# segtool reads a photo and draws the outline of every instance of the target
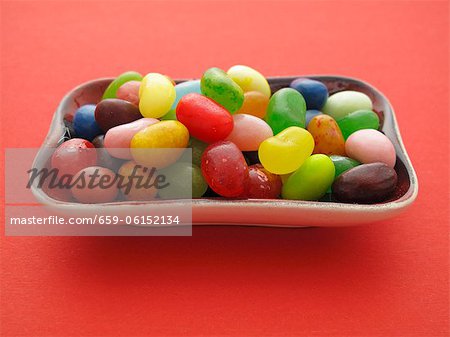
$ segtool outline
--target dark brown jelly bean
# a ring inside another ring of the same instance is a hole
[[[394,169],[383,163],[372,163],[358,166],[346,171],[337,178],[332,187],[333,196],[340,202],[369,204],[384,201],[392,194],[396,187],[397,183],[397,175]]]
[[[98,103],[95,110],[95,118],[97,123],[100,127],[105,133],[111,128],[120,125],[129,123],[141,118],[143,117],[140,112],[138,107],[131,103],[127,101],[119,99],[105,99]]]

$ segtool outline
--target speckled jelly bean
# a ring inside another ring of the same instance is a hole
[[[308,126],[308,131],[310,132],[314,139],[315,144],[313,154],[339,155],[345,155],[345,141],[337,123],[333,118],[327,115],[318,115],[313,118],[310,122]]]
[[[127,161],[122,165],[118,171],[119,177],[121,177],[120,185],[119,186],[123,196],[126,200],[135,201],[146,201],[155,199],[159,190],[155,187],[155,181],[157,174],[156,170],[142,166],[133,161]],[[129,178],[133,176],[136,178]]]
[[[280,174],[285,174],[290,173],[298,169],[308,157],[312,154],[314,147],[314,140],[310,133],[304,129],[299,127],[289,127],[278,134],[263,141],[259,148],[258,155],[262,165],[271,173]]]
[[[255,116],[259,118],[264,118],[266,114],[267,109],[269,102],[269,97],[268,97],[260,92],[256,91],[251,91],[244,93],[244,100],[243,104],[240,109],[235,113],[240,114],[247,114]]]
[[[361,163],[355,160],[348,157],[336,155],[331,155],[330,158],[332,161],[335,167],[335,178],[336,178],[340,175],[348,170],[361,164]]]
[[[328,156],[321,154],[315,154],[306,159],[299,169],[292,174],[287,180],[282,189],[282,196],[284,199],[305,200],[317,200],[324,196],[334,181],[335,173],[335,169],[332,161]]]
[[[77,183],[71,190],[73,197],[78,201],[82,203],[92,204],[97,203],[105,203],[114,201],[116,199],[119,190],[115,181],[116,176],[114,172],[106,168],[98,166],[90,166],[81,170],[74,176],[73,181],[80,181],[80,179],[84,179],[85,184]],[[79,176],[85,176],[82,178]]]
[[[260,144],[266,139],[273,136],[272,130],[268,124],[263,120],[257,117],[251,115],[243,114],[237,114],[233,116],[234,123],[234,127],[231,133],[226,139],[234,143],[242,151],[254,151],[258,150]]]
[[[125,100],[137,106],[139,106],[139,91],[140,89],[141,81],[129,81],[120,86],[116,94],[117,98]]]
[[[142,79],[142,75],[136,72],[132,71],[128,71],[120,75],[110,83],[110,84],[105,91],[103,95],[102,99],[115,98],[116,98],[117,90],[125,83],[131,81],[141,81]]]
[[[94,138],[98,135],[102,133],[102,131],[96,121],[95,116],[95,112],[96,106],[92,104],[88,104],[83,106],[76,110],[73,120],[73,127],[76,134],[80,137],[88,140],[92,140]]]
[[[199,198],[206,192],[208,186],[199,167],[190,163],[184,162],[178,162],[165,169],[159,171],[159,173],[163,174],[166,179],[168,186],[159,190],[159,195],[162,199]]]
[[[176,114],[177,112],[177,119],[187,127],[191,135],[196,138],[205,142],[210,143],[223,140],[230,134],[233,128],[233,118],[229,112],[224,108],[211,99],[200,94],[192,93],[184,96],[178,104]]]
[[[306,104],[304,99],[299,92],[291,88],[284,88],[274,93],[269,102],[265,119],[272,129],[275,135],[287,128],[291,126],[297,126],[303,128],[305,127],[306,109]]]
[[[176,93],[173,82],[166,76],[158,73],[150,73],[145,76],[141,83],[139,97],[139,109],[142,115],[143,116],[149,118],[159,118],[165,115],[170,109],[175,101]]]
[[[301,93],[304,98],[306,102],[307,109],[311,109],[320,110],[324,105],[328,97],[328,91],[327,87],[323,83],[319,81],[306,78],[298,78],[291,82],[290,87],[296,90]]]
[[[137,106],[127,101],[119,99],[105,99],[98,103],[95,110],[95,118],[98,124],[103,131],[106,132],[110,129],[116,126],[129,123],[141,118],[143,118]]]
[[[153,124],[159,122],[159,120],[152,118],[142,118],[133,122],[125,124],[120,125],[110,129],[106,132],[105,137],[104,143],[107,150],[113,157],[130,160],[132,157],[130,150],[130,145],[132,139],[136,133]]]
[[[371,99],[365,94],[361,92],[348,90],[344,91],[338,92],[330,96],[327,100],[321,111],[326,114],[330,115],[337,121],[343,118],[350,113],[359,110],[372,110],[373,107]]]
[[[222,70],[218,68],[209,68],[203,75],[201,79],[201,93],[210,98],[228,110],[232,114],[239,110],[244,101],[244,93],[240,86],[235,82]]]
[[[131,148],[131,153],[135,161],[139,164],[146,166],[158,168],[163,168],[175,162],[182,154],[181,148],[182,149],[187,147],[189,140],[189,133],[186,127],[181,123],[177,121],[162,121],[149,126],[135,134],[132,139],[130,144]],[[147,151],[146,149],[163,149],[159,150]],[[165,151],[164,149],[171,149]]]
[[[269,85],[265,77],[261,73],[254,69],[250,67],[243,65],[235,65],[227,71],[228,76],[241,87],[244,92],[256,91],[261,93],[268,98],[271,96],[271,90]]]
[[[395,190],[398,178],[395,170],[383,163],[373,163],[358,166],[347,171],[339,176],[334,183],[332,187],[333,195],[338,201],[350,203],[359,203],[368,204],[383,201],[390,197]]]
[[[73,175],[85,167],[97,165],[97,156],[94,145],[90,142],[84,139],[77,138],[73,138],[61,144],[52,155],[51,160],[51,168],[58,170],[58,176],[61,177],[64,175]]]
[[[273,199],[277,198],[281,194],[282,182],[280,176],[269,172],[260,164],[249,166],[249,177],[244,194],[243,193],[242,197],[257,199]]]
[[[365,164],[369,163],[380,162],[384,163],[390,167],[395,167],[396,157],[395,149],[391,141],[382,133],[376,130],[370,129],[365,129],[363,130],[359,130],[350,135],[345,144],[346,152],[348,156],[359,161],[360,162]]]
[[[322,113],[322,112],[318,110],[307,110],[306,113],[306,120],[305,124],[307,128],[310,122],[315,116],[323,114]]]
[[[371,110],[357,110],[347,115],[338,121],[339,128],[340,128],[345,139],[346,139],[353,133],[359,130],[366,129],[373,129],[378,130],[379,126],[379,118],[377,114]]]
[[[227,141],[213,143],[203,152],[201,167],[202,173],[206,181],[213,191],[224,197],[238,197],[244,193],[248,179],[248,167],[242,153],[234,143]]]

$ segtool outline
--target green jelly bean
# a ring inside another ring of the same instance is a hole
[[[201,169],[197,166],[187,162],[178,162],[165,169],[159,171],[159,173],[164,175],[169,185],[163,188],[159,189],[158,193],[161,198],[167,200],[167,199],[194,198],[200,198],[206,191],[208,186],[202,175]],[[193,182],[191,186],[187,183],[190,181]]]
[[[221,105],[232,114],[239,110],[244,101],[244,93],[241,87],[236,83],[222,70],[218,68],[209,68],[203,75],[201,81],[201,90],[202,94],[210,98]]]
[[[290,126],[295,126],[305,128],[306,112],[306,103],[304,98],[297,90],[290,88],[283,88],[272,95],[271,99],[270,99],[265,118],[270,127],[273,129],[274,136]]]
[[[361,163],[355,160],[348,157],[336,155],[333,155],[329,157],[332,161],[334,165],[335,169],[335,179],[340,175],[346,171],[352,168],[360,165]]]
[[[282,193],[282,199],[307,200],[317,200],[324,196],[334,181],[335,169],[332,161],[328,156],[321,154],[315,154],[306,159],[300,168],[291,175],[283,186]]]
[[[124,83],[135,80],[136,81],[140,81],[143,79],[142,75],[134,71],[129,71],[120,75],[109,84],[104,93],[102,99],[115,98],[116,98],[116,95],[117,91]]]
[[[377,114],[371,110],[358,110],[348,114],[337,122],[340,128],[345,139],[346,139],[353,133],[359,130],[364,129],[373,129],[378,130],[379,126],[379,118]]]
[[[200,167],[201,165],[201,158],[204,151],[208,146],[209,144],[203,142],[195,138],[191,137],[189,143],[188,147],[192,148],[192,163]]]
[[[170,111],[169,109],[169,113],[168,111],[164,116],[159,119],[161,120],[177,120],[176,114],[176,110],[175,109],[171,109]]]

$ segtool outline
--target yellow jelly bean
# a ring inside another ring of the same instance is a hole
[[[258,155],[261,163],[269,172],[282,175],[293,172],[299,168],[307,158],[311,155],[314,148],[314,140],[311,134],[306,129],[294,126],[286,129],[274,136],[267,139],[262,142],[259,148]]]
[[[131,141],[130,148],[132,156],[137,163],[148,167],[163,168],[175,162],[183,153],[183,149],[187,147],[189,140],[189,133],[186,127],[180,122],[171,120],[167,120],[149,126],[135,134]]]
[[[227,73],[231,79],[235,82],[241,87],[244,92],[255,91],[260,92],[269,98],[271,95],[271,90],[269,85],[265,77],[260,73],[254,69],[247,66],[241,65],[235,65],[228,70]]]
[[[165,115],[170,109],[176,98],[176,92],[172,81],[167,76],[156,73],[149,73],[143,79],[139,91],[139,110],[144,117],[151,118],[159,118]]]

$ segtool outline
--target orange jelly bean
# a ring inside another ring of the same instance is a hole
[[[255,116],[260,118],[264,118],[266,114],[267,107],[269,103],[269,97],[260,92],[256,91],[251,91],[244,93],[244,102],[240,109],[236,112],[239,114],[247,114]]]
[[[326,115],[316,115],[310,122],[307,129],[310,132],[314,139],[315,144],[313,154],[338,155],[345,156],[345,141],[341,131],[338,125],[334,119],[330,116]]]

